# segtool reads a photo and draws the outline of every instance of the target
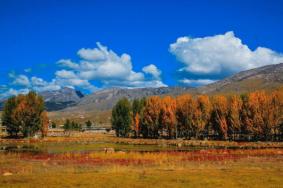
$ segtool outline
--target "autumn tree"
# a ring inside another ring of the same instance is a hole
[[[26,95],[21,95],[17,97],[17,106],[14,111],[13,113],[13,117],[17,123],[15,124],[19,125],[21,131],[24,137],[29,137],[34,135],[37,131],[41,131],[42,129],[43,123],[42,119],[43,117],[42,113],[46,112],[45,111],[44,106],[44,102],[43,98],[35,93],[35,92],[31,91]]]
[[[133,123],[132,128],[134,132],[136,138],[137,137],[138,137],[140,133],[141,129],[141,121],[140,121],[144,105],[145,105],[145,99],[143,98],[141,99],[134,99],[132,105],[132,120],[133,118],[132,123]]]
[[[48,115],[46,111],[43,111],[40,116],[41,122],[41,129],[42,137],[43,137],[47,136],[49,123]]]
[[[249,95],[247,94],[243,94],[239,97],[241,97],[242,105],[242,107],[240,111],[241,126],[241,130],[242,136],[245,135],[254,133],[253,132],[253,122],[252,113],[249,104]]]
[[[279,89],[279,91],[275,91],[270,94],[266,97],[268,97],[267,107],[264,109],[266,110],[265,115],[265,122],[264,131],[263,129],[265,140],[270,140],[272,135],[279,134],[279,132],[278,127],[283,119],[282,112],[283,114],[283,107],[282,109],[283,99],[282,94]]]
[[[235,133],[238,132],[238,134],[241,130],[241,121],[240,116],[242,105],[242,101],[240,97],[241,96],[234,95],[230,98],[229,103],[228,114],[227,118],[228,128],[228,135],[231,139],[235,140]]]
[[[29,137],[34,135],[37,131],[41,131],[46,129],[46,123],[48,120],[47,114],[45,110],[43,98],[35,93],[36,92],[31,91],[26,95],[18,95],[17,97],[13,97],[8,100],[3,113],[4,124],[7,128],[9,135],[17,135],[20,131],[24,137]]]
[[[205,95],[193,96],[186,94],[179,96],[176,99],[169,96],[161,98],[157,96],[153,96],[143,100],[135,99],[131,106],[126,99],[117,103],[113,109],[112,114],[112,123],[118,136],[126,136],[131,128],[137,138],[141,134],[146,137],[156,138],[166,132],[169,138],[178,137],[190,138],[194,137],[200,139],[204,137],[205,133],[212,133],[220,139],[227,140],[227,138],[235,140],[242,139],[249,140],[252,138],[255,140],[277,140],[279,135],[283,133],[283,88],[269,93],[262,91],[256,91],[251,93],[240,95],[235,95],[228,97],[222,95],[218,95],[211,98]],[[19,109],[23,103],[20,96],[16,101],[10,100],[10,106],[16,105]],[[131,126],[127,126],[130,124],[123,122],[132,122]]]
[[[200,133],[204,133],[206,128],[207,128],[207,131],[206,131],[208,134],[208,124],[210,119],[211,111],[211,104],[208,96],[204,95],[199,95],[201,96],[197,96],[194,109],[193,118],[193,123],[194,133],[196,138],[199,138],[200,134]]]
[[[176,100],[170,96],[165,96],[165,97],[161,99],[161,103],[160,116],[159,120],[162,127],[162,128],[166,130],[168,134],[168,137],[171,138],[174,136],[177,138],[177,130],[176,117],[175,112],[176,114]]]
[[[227,139],[227,135],[228,127],[226,117],[227,119],[227,101],[226,97],[222,96],[218,95],[220,96],[214,96],[212,99],[212,107],[211,122],[214,129],[216,131],[220,138],[225,140]]]
[[[132,122],[131,113],[131,105],[127,98],[122,98],[124,99],[120,99],[114,107],[112,111],[112,120],[111,118],[112,124],[112,128],[115,129],[116,133],[116,134],[119,138],[119,136],[125,137],[128,136],[131,128],[131,120]]]
[[[160,128],[160,123],[159,125],[160,120],[161,102],[161,101],[160,97],[156,96],[152,96],[152,97],[147,98],[143,111],[143,115],[142,120],[143,128],[142,133],[144,137],[155,137],[155,138],[159,136],[159,134],[158,132]]]
[[[277,112],[278,112],[279,116],[278,118],[278,122],[276,126],[277,127],[276,131],[276,135],[277,134],[279,135],[281,140],[283,139],[283,87],[281,88],[279,88],[275,93],[276,97],[277,95],[278,104],[279,108]]]
[[[176,118],[177,122],[178,132],[179,135],[184,137],[189,138],[192,136],[193,122],[194,107],[195,108],[194,102],[192,96],[188,94],[183,94],[185,95],[181,95],[176,98]]]
[[[267,131],[268,133],[270,129],[268,119],[268,110],[267,108],[269,107],[268,102],[268,97],[264,91],[256,91],[249,94],[249,107],[251,112],[252,122],[252,132],[256,140],[261,139],[263,138],[264,134],[268,134]]]

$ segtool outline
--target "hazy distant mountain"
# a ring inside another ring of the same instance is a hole
[[[107,89],[95,92],[82,98],[76,106],[76,107],[81,108],[86,110],[94,108],[98,110],[106,110],[111,109],[116,102],[120,99],[124,97],[126,97],[131,100],[132,99],[145,97],[155,95],[178,95],[182,93],[188,92],[191,88],[189,87],[163,87],[159,88],[145,88],[127,89],[117,88]]]
[[[84,97],[84,96],[80,91],[74,90],[75,89],[65,87],[59,90],[51,91],[46,91],[38,93],[44,98],[44,99],[46,107],[48,111],[54,111],[64,109],[64,108],[76,105],[80,100],[80,99]]]
[[[71,88],[65,87],[61,89],[53,91],[47,91],[39,92],[38,94],[42,96],[44,98],[46,109],[49,111],[54,111],[59,110],[72,106],[76,105],[84,95],[79,91],[73,89]],[[0,110],[2,109],[6,100],[7,99],[4,99],[0,101]]]

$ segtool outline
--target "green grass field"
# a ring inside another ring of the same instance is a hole
[[[45,138],[44,140],[13,140],[1,139],[0,145],[2,149],[0,153],[0,187],[122,187],[241,187],[283,187],[283,149],[281,143],[235,143],[211,141],[202,142],[200,141],[188,141],[158,140],[129,139],[117,138],[112,135],[94,134],[84,136],[80,135],[72,137]],[[114,148],[114,151],[104,152],[104,148]],[[237,149],[224,149],[229,147]],[[182,146],[175,143],[182,143]]]

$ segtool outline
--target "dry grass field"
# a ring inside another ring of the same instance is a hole
[[[110,134],[93,134],[82,133],[69,137],[49,137],[42,140],[16,139],[18,140],[1,139],[0,166],[0,187],[122,187],[241,187],[283,187],[283,148],[281,143],[243,143],[208,141],[157,140],[131,139],[117,138]]]

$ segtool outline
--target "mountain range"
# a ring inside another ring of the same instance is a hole
[[[76,108],[86,110],[91,110],[94,108],[98,110],[107,110],[111,109],[116,102],[122,97],[126,97],[129,99],[140,98],[155,95],[171,95],[176,96],[184,93],[199,94],[214,94],[225,93],[223,94],[232,93],[241,93],[250,92],[255,90],[266,89],[270,90],[275,89],[283,85],[283,63],[279,64],[271,65],[245,71],[240,72],[232,76],[214,83],[210,84],[200,87],[196,88],[188,87],[172,87],[150,88],[125,89],[121,88],[114,88],[102,90],[98,91],[86,96],[81,98],[72,108]]]
[[[176,96],[184,93],[199,94],[206,94],[211,95],[216,94],[243,93],[261,89],[272,90],[283,86],[283,63],[279,64],[271,65],[240,72],[232,76],[216,82],[203,86],[195,88],[189,87],[172,87],[150,88],[137,88],[133,89],[119,88],[113,88],[100,90],[88,95],[84,95],[79,91],[66,87],[56,91],[49,91],[39,92],[43,97],[45,101],[47,110],[52,111],[51,116],[56,116],[56,118],[63,117],[72,116],[83,119],[92,117],[92,114],[96,113],[97,114],[106,113],[105,117],[108,117],[110,111],[113,106],[120,98],[125,97],[131,100],[136,98],[140,98],[155,95],[169,95]],[[3,106],[3,100],[1,105],[0,101],[0,107]],[[103,121],[106,119],[101,119],[98,121]]]

